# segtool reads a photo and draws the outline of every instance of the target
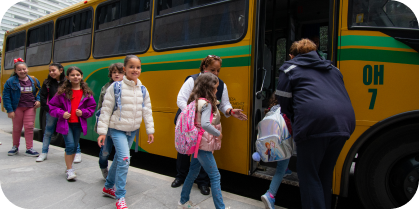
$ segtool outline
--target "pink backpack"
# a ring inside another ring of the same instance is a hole
[[[205,132],[202,127],[196,127],[195,121],[197,109],[195,100],[185,107],[180,114],[176,123],[175,130],[175,146],[177,151],[181,154],[187,154],[189,155],[195,153],[195,158],[197,158],[198,154],[199,147],[202,136]],[[211,113],[210,121],[212,122],[213,116]],[[204,98],[199,98],[204,100],[209,101]]]

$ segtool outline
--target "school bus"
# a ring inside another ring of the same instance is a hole
[[[30,73],[42,82],[47,76],[49,63],[60,62],[66,67],[77,66],[83,70],[85,80],[92,89],[97,101],[102,86],[108,81],[107,68],[111,63],[122,62],[126,54],[135,54],[142,59],[142,72],[140,79],[150,92],[155,123],[155,143],[148,145],[143,125],[139,139],[141,151],[176,159],[176,151],[174,147],[174,117],[177,110],[176,98],[186,76],[197,73],[201,59],[212,54],[220,56],[223,60],[220,78],[227,84],[232,107],[243,109],[249,120],[243,121],[222,117],[224,134],[223,149],[214,153],[219,168],[237,173],[271,179],[275,168],[275,164],[259,164],[250,159],[255,150],[256,126],[263,116],[270,95],[275,91],[279,68],[286,59],[291,42],[305,37],[318,40],[319,51],[335,64],[341,71],[356,114],[356,129],[342,150],[334,169],[333,194],[348,196],[349,178],[352,174],[359,196],[366,208],[393,208],[404,204],[412,198],[417,188],[419,176],[419,99],[417,95],[419,64],[419,32],[417,19],[411,10],[403,4],[392,0],[178,0],[88,0],[30,22],[6,33],[1,66],[1,87],[13,72],[13,59],[20,57],[27,61]],[[93,131],[94,118],[89,118],[88,135],[82,138],[95,141],[98,135]],[[36,127],[41,128],[45,122],[44,113],[38,109]],[[291,176],[284,179],[285,183],[298,185],[298,179],[295,171]],[[295,156],[289,167],[295,168]]]

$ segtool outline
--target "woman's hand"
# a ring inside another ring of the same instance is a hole
[[[8,112],[8,118],[14,119],[15,115],[15,113],[14,112],[10,112],[9,114]]]
[[[234,117],[240,120],[247,120],[247,116],[243,113],[241,112],[244,110],[238,109],[231,109],[231,114]],[[229,113],[230,109],[227,110]]]
[[[34,103],[34,107],[35,109],[40,107],[40,103],[41,102],[37,101]]]
[[[152,134],[148,134],[148,141],[146,141],[150,144],[154,142],[154,135]]]
[[[106,136],[107,135],[100,135],[97,140],[98,142],[98,146],[101,147],[105,144]]]
[[[65,119],[69,119],[71,115],[72,114],[70,114],[66,111],[63,115],[64,120]]]
[[[76,109],[76,114],[79,118],[80,117],[82,116],[82,111],[80,109]]]

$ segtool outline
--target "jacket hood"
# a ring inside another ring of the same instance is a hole
[[[300,54],[295,57],[291,60],[287,61],[281,66],[280,70],[286,70],[289,66],[294,65],[300,66],[302,67],[314,69],[319,70],[329,70],[333,69],[332,65],[330,60],[322,60],[316,51],[311,51],[311,52],[304,54]]]

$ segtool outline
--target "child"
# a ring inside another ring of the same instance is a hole
[[[141,73],[141,61],[137,56],[131,55],[127,55],[124,61],[124,65],[123,69],[125,73],[121,82],[116,82],[108,87],[102,105],[101,112],[98,123],[97,131],[100,136],[98,138],[98,144],[101,148],[105,143],[106,135],[110,133],[116,152],[114,159],[107,176],[105,186],[102,191],[103,194],[117,199],[116,205],[117,209],[127,209],[125,201],[125,196],[126,192],[125,188],[127,175],[130,162],[130,151],[134,138],[138,132],[143,118],[145,123],[146,131],[148,135],[148,143],[151,144],[154,140],[154,124],[152,115],[151,100],[147,90],[144,102],[141,88],[142,84],[138,78]],[[117,102],[115,100],[114,89],[117,84],[120,89],[120,95]],[[114,111],[115,104],[118,108]],[[116,191],[113,188],[115,185]]]
[[[64,69],[62,65],[58,63],[53,63],[49,65],[49,73],[48,78],[44,80],[41,90],[40,95],[41,107],[46,113],[46,121],[43,140],[43,145],[42,152],[36,160],[36,162],[41,162],[47,159],[48,152],[52,134],[54,133],[58,119],[59,118],[52,117],[49,113],[49,109],[48,102],[53,98],[57,91],[60,85],[64,83],[66,80],[64,72]],[[79,149],[80,144],[78,144],[77,153],[80,153],[80,147]],[[74,161],[77,162],[77,160]]]
[[[124,73],[123,68],[123,64],[121,63],[117,63],[110,65],[108,69],[109,71],[108,76],[110,79],[110,81],[102,87],[101,91],[97,108],[98,110],[101,109],[103,101],[107,88],[115,81],[122,81]],[[113,144],[112,140],[109,135],[107,135],[104,146],[102,146],[99,155],[99,165],[103,176],[105,180],[106,180],[108,173],[108,160],[110,153],[112,150]],[[95,126],[95,132],[97,132],[97,123]]]
[[[63,134],[66,146],[65,151],[66,152],[65,161],[67,169],[66,172],[67,180],[71,180],[77,177],[72,166],[77,149],[76,146],[79,142],[81,130],[85,136],[87,133],[87,118],[93,116],[96,107],[96,103],[93,97],[93,93],[83,80],[83,72],[77,67],[74,66],[69,68],[66,73],[67,77],[67,81],[59,87],[57,94],[53,97],[49,103],[50,112],[50,116],[58,118],[56,132]]]
[[[35,117],[36,114],[35,109],[40,106],[40,98],[39,93],[40,85],[39,81],[35,78],[28,76],[28,69],[26,63],[20,58],[15,60],[14,69],[14,74],[5,83],[3,91],[3,104],[8,114],[8,117],[12,119],[13,125],[13,131],[12,135],[13,139],[13,147],[8,153],[9,156],[18,154],[18,148],[19,148],[22,126],[24,126],[25,130],[26,151],[24,155],[35,157],[39,156],[39,153],[33,149],[33,133]]]
[[[191,162],[188,175],[187,176],[184,183],[181,194],[181,198],[178,204],[178,209],[195,208],[199,208],[198,206],[194,206],[190,200],[190,194],[192,186],[199,173],[202,166],[209,176],[212,189],[212,193],[214,204],[217,209],[225,209],[221,192],[220,183],[220,175],[213,155],[213,151],[221,148],[221,141],[222,137],[220,123],[220,113],[218,112],[216,94],[219,83],[217,76],[216,76],[211,73],[204,73],[196,79],[194,87],[188,101],[188,104],[195,100],[197,104],[196,126],[201,127],[206,131],[208,135],[213,135],[213,137],[205,137],[205,133],[203,136],[199,147],[198,156],[193,156]],[[211,113],[213,116],[212,124],[210,121]],[[214,125],[218,126],[218,130],[215,126]],[[205,98],[205,100],[199,98]]]
[[[277,166],[276,171],[272,179],[269,189],[265,194],[261,196],[262,201],[265,205],[265,209],[274,209],[275,207],[275,196],[282,181],[283,177],[288,176],[286,175],[291,175],[292,171],[288,169],[289,159],[284,159],[286,160],[277,161]],[[270,99],[270,104],[269,108],[265,110],[265,114],[270,111],[275,112],[281,106],[279,106],[275,97],[275,93],[273,93]],[[289,120],[286,116],[287,115],[282,114],[283,117],[286,122],[288,129],[291,135],[292,135],[292,131]],[[270,151],[270,155],[274,155],[279,152],[274,151],[275,147],[275,145],[271,140],[271,142],[272,148],[271,146],[272,151]],[[273,156],[275,158],[269,160],[277,160],[277,158]],[[268,141],[267,144],[269,144]]]

